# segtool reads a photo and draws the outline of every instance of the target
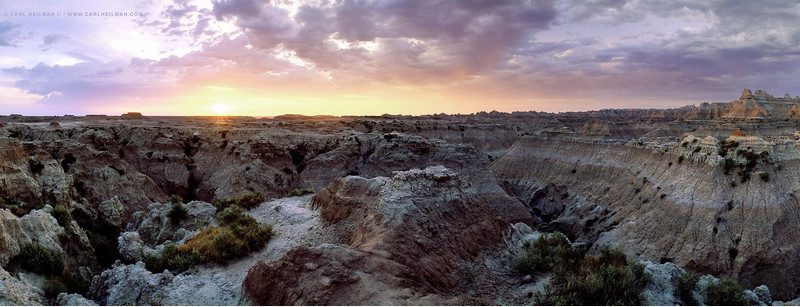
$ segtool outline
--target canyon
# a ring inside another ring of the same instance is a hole
[[[800,297],[800,277],[790,272],[800,270],[800,240],[794,240],[800,223],[800,98],[745,89],[738,100],[667,109],[635,109],[556,113],[530,112],[482,112],[468,115],[382,116],[172,117],[152,117],[131,113],[121,117],[41,116],[0,116],[0,289],[0,302],[22,305],[53,304],[288,305],[425,304],[462,305],[530,304],[535,292],[542,292],[547,276],[521,274],[512,268],[532,240],[547,232],[562,232],[573,245],[598,254],[606,246],[617,247],[643,264],[651,278],[640,298],[643,304],[687,304],[673,293],[679,275],[689,270],[703,275],[695,294],[702,303],[704,286],[725,275],[740,283],[753,304],[788,302]],[[242,211],[262,225],[271,225],[272,235],[264,246],[227,261],[153,269],[152,257],[164,259],[171,249],[189,246],[204,234],[228,227],[220,201],[244,195],[261,195],[259,201]],[[32,243],[61,255],[64,270],[53,274],[32,272],[21,257]],[[71,288],[67,291],[46,291],[55,280]],[[68,211],[70,219],[57,219],[59,209]],[[176,207],[186,211],[177,219],[171,216]]]

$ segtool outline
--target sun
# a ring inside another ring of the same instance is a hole
[[[230,112],[230,107],[224,104],[219,103],[214,105],[211,108],[212,111],[217,114],[220,115],[226,114],[229,110]]]

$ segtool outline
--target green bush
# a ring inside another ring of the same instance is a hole
[[[718,150],[718,154],[723,157],[725,157],[730,149],[735,148],[739,146],[739,143],[735,141],[720,140],[718,143],[719,143],[720,149]]]
[[[170,203],[174,204],[179,203],[183,203],[183,198],[179,195],[178,195],[172,194],[169,199],[170,201]]]
[[[639,295],[647,284],[649,277],[645,273],[643,264],[630,262],[624,252],[618,249],[611,249],[605,246],[598,256],[586,256],[579,261],[579,265],[571,269],[556,270],[554,276],[545,287],[545,293],[537,293],[535,299],[537,304],[554,305],[639,305]]]
[[[65,292],[69,292],[68,287],[64,284],[58,281],[54,280],[46,280],[44,284],[42,289],[45,293],[45,297],[50,298],[56,298],[60,293]]]
[[[35,242],[26,244],[23,248],[21,252],[17,257],[21,260],[22,266],[26,270],[44,275],[60,275],[64,269],[64,262],[61,254],[55,251],[50,250],[43,246]]]
[[[191,268],[197,264],[202,263],[202,259],[198,253],[184,253],[178,250],[178,247],[174,244],[170,243],[165,245],[160,258],[148,254],[145,258],[145,268],[153,272],[162,272],[167,269],[174,273],[178,273],[183,272]]]
[[[681,298],[686,305],[696,306],[699,303],[692,297],[692,292],[695,288],[700,276],[693,272],[686,271],[677,277],[677,284],[675,290],[675,295]]]
[[[309,194],[313,194],[315,193],[314,189],[308,188],[304,189],[294,189],[287,193],[286,192],[286,197],[302,196],[305,195]],[[574,169],[573,172],[574,174]]]
[[[577,260],[579,251],[573,249],[566,236],[558,232],[553,233],[544,233],[531,244],[526,250],[526,254],[512,262],[513,269],[525,274],[531,274],[575,265],[574,261]]]
[[[265,201],[265,197],[259,193],[254,193],[250,194],[247,194],[236,197],[232,197],[223,199],[217,199],[213,201],[213,205],[216,207],[218,211],[224,210],[224,209],[235,205],[236,206],[247,209],[251,209],[256,207]]]
[[[160,272],[166,269],[179,273],[184,271],[198,264],[211,262],[224,263],[230,260],[242,257],[263,247],[273,237],[272,225],[261,225],[251,216],[244,214],[244,210],[234,205],[225,209],[216,216],[221,226],[207,228],[194,236],[179,246],[171,244],[166,245],[160,258],[152,256],[145,256],[145,267],[152,272]]]
[[[749,305],[749,302],[744,295],[744,289],[734,281],[731,279],[726,277],[722,277],[719,282],[711,284],[706,290],[707,294],[706,305],[719,306],[725,305],[732,306],[742,306]]]
[[[769,173],[765,172],[761,172],[759,175],[760,179],[765,182],[769,182]]]
[[[685,158],[683,155],[680,155],[677,162],[679,163],[677,164],[681,164]]]
[[[645,274],[643,264],[630,262],[625,253],[618,249],[612,249],[604,247],[599,256],[586,256],[581,259],[578,266],[571,269],[557,270],[549,283],[545,288],[545,294],[537,293],[536,298],[536,303],[547,305],[639,305],[639,295],[647,284],[650,277]]]
[[[72,220],[72,218],[69,210],[61,206],[56,206],[51,210],[50,214],[57,220],[58,224],[62,226],[63,227],[67,227],[67,226]]]
[[[535,303],[546,305],[639,305],[639,296],[650,278],[645,273],[643,264],[631,261],[621,249],[604,247],[597,256],[587,256],[582,249],[573,248],[566,237],[560,233],[544,234],[532,243],[526,246],[526,254],[513,262],[514,269],[525,274],[531,274],[537,272],[553,272],[554,274],[549,283],[545,285],[544,293],[540,292],[535,295]]]
[[[177,225],[188,216],[188,210],[182,203],[178,202],[173,202],[170,210],[167,215],[173,225]]]
[[[244,214],[241,208],[233,206],[219,213],[217,217],[221,227],[213,227],[202,231],[179,246],[179,250],[185,253],[197,251],[202,257],[203,261],[223,263],[246,255],[251,252],[261,249],[273,237],[272,225],[261,225],[251,216]]]

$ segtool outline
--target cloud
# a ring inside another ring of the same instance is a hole
[[[258,17],[262,14],[264,5],[266,2],[258,0],[230,0],[226,1],[213,1],[213,11],[215,16],[220,20],[228,16],[244,17],[247,18]]]
[[[19,24],[8,21],[0,21],[0,46],[13,47],[19,42],[20,38],[20,31],[21,25]]]
[[[46,35],[43,39],[43,45],[46,46],[50,46],[56,44],[57,42],[68,38],[66,35],[62,34],[48,34],[50,35]]]
[[[547,28],[557,15],[551,1],[343,1],[319,5],[302,5],[294,10],[258,1],[236,1],[214,2],[214,14],[219,19],[233,19],[256,47],[264,49],[283,48],[290,49],[300,58],[316,67],[343,78],[356,76],[419,82],[440,81],[464,78],[491,69],[506,56],[506,52],[534,33]],[[386,76],[406,72],[410,75]],[[418,78],[426,73],[430,76],[423,79]],[[364,47],[369,42],[373,48]]]
[[[66,30],[43,37],[44,46],[59,45],[60,55],[69,56],[76,65],[27,65],[3,70],[3,74],[13,76],[18,88],[47,98],[48,103],[67,103],[71,101],[166,95],[195,86],[234,86],[267,91],[296,89],[300,92],[349,91],[354,84],[380,92],[402,89],[464,99],[483,99],[524,109],[533,99],[589,101],[606,107],[645,100],[727,99],[744,87],[762,87],[782,91],[791,89],[800,72],[800,5],[794,1],[776,0],[767,5],[753,1],[537,0],[476,0],[454,1],[424,0],[316,0],[304,1],[260,0],[176,1],[168,1],[135,22],[142,30],[158,38],[148,49],[161,48],[161,53],[123,53],[107,57],[101,43],[77,49],[67,47],[63,39],[82,35]],[[0,21],[0,46],[19,46],[15,50],[26,48],[22,36],[24,25]],[[133,46],[129,41],[115,41],[121,46]],[[68,47],[82,44],[73,39]]]

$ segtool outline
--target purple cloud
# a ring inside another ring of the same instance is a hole
[[[0,46],[14,47],[20,39],[20,33],[19,29],[22,25],[8,21],[0,21]]]

